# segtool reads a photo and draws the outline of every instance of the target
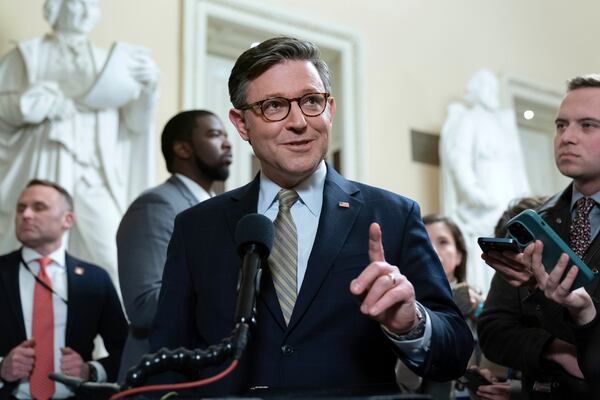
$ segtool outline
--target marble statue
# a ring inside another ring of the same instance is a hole
[[[470,108],[461,103],[453,103],[449,105],[447,118],[442,128],[440,142],[441,184],[441,197],[442,213],[456,222],[465,236],[468,251],[467,278],[469,284],[487,292],[494,270],[486,266],[480,258],[481,251],[477,244],[477,236],[493,236],[493,231],[497,221],[512,199],[528,195],[530,191],[521,144],[513,110],[499,109],[499,81],[489,70],[479,70],[468,82],[466,99],[470,104]]]
[[[147,49],[123,43],[116,43],[109,52],[92,45],[87,36],[100,17],[99,0],[46,0],[44,7],[45,18],[52,27],[52,33],[19,43],[0,59],[0,254],[17,247],[13,224],[16,198],[30,178],[38,178],[56,181],[73,195],[77,221],[68,238],[68,251],[79,257],[105,267],[117,285],[115,234],[120,220],[130,201],[151,184],[154,171],[153,118],[157,95],[158,70]]]

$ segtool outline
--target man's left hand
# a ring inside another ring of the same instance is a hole
[[[60,349],[61,353],[60,362],[60,369],[63,374],[70,376],[81,378],[84,380],[89,380],[89,373],[90,373],[88,364],[84,362],[81,356],[77,352],[72,349],[68,347],[64,347]]]
[[[404,334],[417,325],[418,321],[414,288],[405,276],[400,273],[399,268],[385,261],[381,230],[380,226],[376,223],[372,223],[369,230],[369,256],[370,264],[364,269],[360,275],[351,282],[350,289],[351,293],[361,300],[360,310],[364,314],[369,316],[378,322],[391,332],[400,335]]]

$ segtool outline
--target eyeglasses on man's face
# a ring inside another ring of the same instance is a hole
[[[320,116],[324,111],[327,105],[327,100],[330,96],[330,93],[308,93],[300,97],[290,99],[282,97],[276,97],[270,98],[249,104],[241,106],[239,110],[245,110],[253,108],[260,111],[267,121],[276,122],[283,120],[289,115],[292,102],[297,102],[303,115],[310,117]]]

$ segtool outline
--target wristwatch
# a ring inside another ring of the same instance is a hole
[[[401,335],[396,334],[392,332],[382,325],[382,327],[387,334],[392,338],[397,341],[403,341],[414,340],[422,337],[425,331],[425,327],[426,319],[424,315],[424,312],[421,308],[420,304],[416,303],[416,313],[418,321],[417,325],[415,326],[409,331]]]
[[[89,377],[88,381],[95,382],[97,382],[98,378],[98,371],[94,364],[89,362],[87,364],[89,368]]]

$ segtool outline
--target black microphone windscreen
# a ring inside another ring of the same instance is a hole
[[[236,227],[235,236],[236,244],[237,248],[240,253],[244,252],[244,247],[249,244],[256,244],[265,248],[267,252],[266,257],[270,253],[274,239],[274,231],[273,224],[270,219],[263,215],[254,213],[252,214],[248,214],[241,218]]]

